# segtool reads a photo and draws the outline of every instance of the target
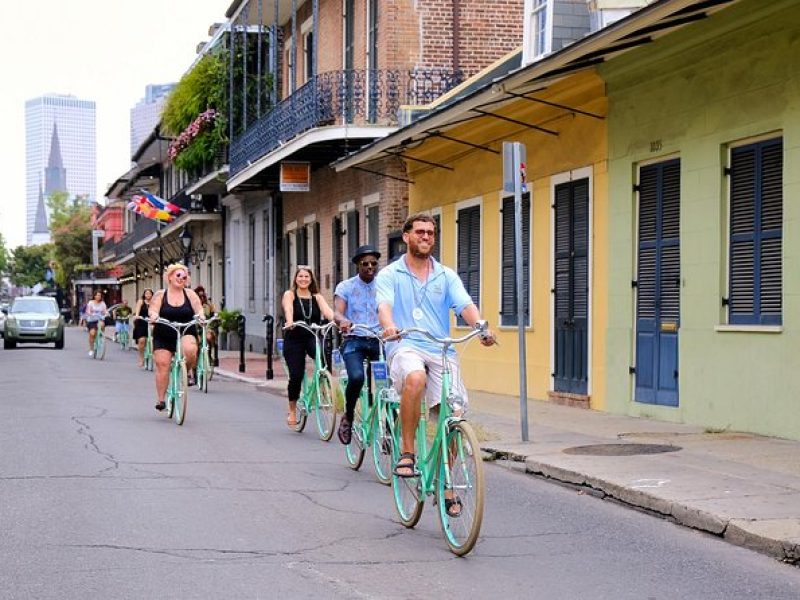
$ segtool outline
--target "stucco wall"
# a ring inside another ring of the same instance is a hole
[[[605,405],[605,352],[607,233],[605,140],[605,121],[527,102],[520,102],[503,112],[507,116],[558,131],[557,136],[486,118],[449,130],[448,135],[501,150],[503,141],[520,141],[527,145],[527,174],[533,190],[532,217],[532,326],[526,333],[528,396],[544,399],[550,389],[551,319],[551,176],[572,170],[590,167],[592,171],[593,222],[592,371],[591,406],[601,408]],[[499,328],[500,293],[502,156],[443,141],[430,140],[414,151],[415,156],[454,167],[454,171],[409,164],[409,176],[414,182],[409,191],[410,212],[421,210],[441,210],[441,257],[444,264],[456,269],[457,203],[479,197],[482,208],[482,230],[481,297],[478,301],[483,315],[499,333],[500,346],[488,350],[472,343],[463,355],[464,377],[468,388],[515,395],[519,392],[517,327]],[[606,108],[602,81],[593,73],[581,73],[538,93],[538,97],[602,115]]]
[[[608,83],[611,257],[609,304],[614,307],[608,328],[609,409],[615,412],[649,416],[704,425],[800,438],[800,412],[795,407],[800,388],[796,365],[800,342],[800,235],[800,205],[796,201],[800,188],[800,4],[779,0],[767,3],[749,0],[615,60],[599,70]],[[633,362],[633,295],[630,282],[634,278],[636,202],[632,189],[637,163],[679,155],[681,162],[681,326],[679,336],[679,408],[665,408],[632,402],[633,377],[627,373]],[[767,134],[784,136],[783,332],[721,332],[714,329],[727,321],[720,299],[726,295],[727,181],[723,174],[729,143]]]

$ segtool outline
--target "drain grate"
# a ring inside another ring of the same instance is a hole
[[[563,453],[574,455],[615,456],[622,456],[643,455],[673,452],[683,449],[678,446],[662,444],[617,443],[611,444],[599,444],[573,447],[564,449]]]

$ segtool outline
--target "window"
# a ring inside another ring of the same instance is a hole
[[[458,233],[457,238],[457,272],[473,302],[478,305],[480,296],[480,204],[459,210],[457,220]],[[464,321],[459,317],[458,324],[465,325]]]
[[[378,248],[379,246],[379,205],[376,204],[366,207],[367,233],[367,238],[366,242]]]
[[[501,317],[500,324],[506,326],[518,326],[517,305],[517,291],[515,266],[516,262],[516,247],[514,235],[515,229],[515,206],[513,197],[503,198],[502,207],[501,270]],[[530,326],[530,212],[530,194],[523,194],[522,199],[522,252],[523,260],[522,269],[525,322],[526,326]]]
[[[552,9],[550,0],[529,0],[526,4],[526,9],[528,6],[528,23],[529,27],[527,33],[528,40],[525,45],[528,55],[526,58],[526,62],[540,58],[551,51],[550,34],[550,17]]]
[[[313,52],[314,48],[313,37],[313,31],[310,31],[303,36],[304,66],[304,72],[305,82],[311,81],[314,76],[314,61]]]
[[[256,276],[256,222],[255,215],[251,214],[249,218],[248,236],[249,252],[248,294],[248,298],[251,302],[255,300]]]
[[[347,273],[346,277],[354,277],[357,273],[356,265],[351,260],[355,252],[359,245],[359,215],[357,210],[350,210],[343,217],[343,221],[345,225],[344,235],[346,239],[344,246],[346,254],[343,259],[343,264],[347,265]]]
[[[441,262],[440,253],[441,223],[441,215],[438,213],[432,215],[435,222],[435,230],[436,232],[434,240],[434,246],[431,253],[432,257],[438,262]]]
[[[729,324],[778,325],[782,323],[782,282],[783,152],[782,137],[733,148],[730,154],[729,291],[727,300]]]

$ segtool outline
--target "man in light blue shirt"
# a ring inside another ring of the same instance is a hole
[[[391,337],[401,329],[412,327],[424,328],[438,338],[450,336],[450,309],[460,316],[473,328],[481,319],[479,311],[456,273],[433,259],[431,255],[435,240],[435,221],[430,215],[419,213],[409,217],[403,227],[403,240],[409,249],[399,259],[382,270],[377,277],[378,316],[386,337]],[[403,338],[390,349],[391,377],[401,394],[402,451],[394,472],[398,477],[413,477],[415,473],[415,457],[414,450],[415,434],[420,414],[420,402],[424,393],[429,408],[439,403],[442,380],[441,350],[438,345],[424,338],[411,335]],[[454,350],[449,359],[454,391],[462,397],[465,405],[467,398]],[[458,516],[462,506],[456,497],[447,502],[450,516]],[[484,346],[495,344],[494,334],[490,331],[480,339]]]
[[[345,413],[340,422],[338,437],[343,444],[348,445],[351,440],[355,405],[364,383],[365,377],[363,365],[365,360],[379,360],[380,344],[379,339],[367,337],[362,330],[351,331],[352,324],[366,325],[377,333],[379,326],[377,311],[375,276],[378,270],[378,261],[381,255],[373,245],[365,245],[356,249],[352,260],[357,266],[357,275],[341,282],[336,286],[334,294],[334,320],[343,333],[349,334],[342,346],[342,355],[347,372],[348,379],[345,392],[346,404]]]

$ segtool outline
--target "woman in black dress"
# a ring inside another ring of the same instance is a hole
[[[134,321],[133,338],[137,346],[139,354],[139,367],[144,367],[144,353],[148,329],[148,324],[144,321],[137,319]],[[153,290],[149,288],[145,288],[141,297],[138,301],[134,309],[134,317],[148,318],[149,305],[153,295]]]
[[[288,409],[287,424],[291,429],[297,425],[296,414],[296,403],[299,397],[305,369],[305,356],[315,357],[315,338],[308,330],[301,328],[292,328],[295,322],[303,321],[308,324],[320,324],[322,319],[333,320],[334,316],[333,311],[319,291],[317,283],[311,268],[306,265],[299,265],[294,277],[292,287],[283,294],[282,303],[285,319],[286,328],[283,351],[289,372],[288,387]]]
[[[202,319],[203,311],[200,299],[194,291],[185,287],[188,277],[188,270],[184,265],[177,263],[169,266],[164,273],[168,286],[154,295],[149,308],[149,316],[152,322],[159,317],[176,323],[188,323],[196,317]],[[169,378],[169,367],[177,345],[177,332],[169,326],[156,324],[153,330],[153,347],[156,388],[158,401],[155,407],[159,411],[165,409],[165,396]],[[197,348],[196,329],[193,325],[183,332],[181,342],[188,372],[193,374],[197,358]],[[189,386],[194,384],[190,375]]]

